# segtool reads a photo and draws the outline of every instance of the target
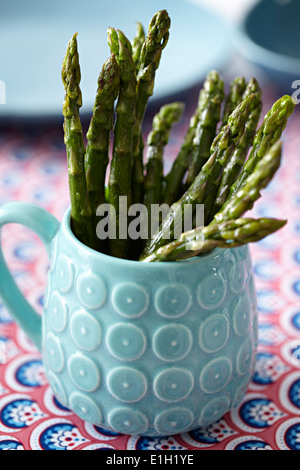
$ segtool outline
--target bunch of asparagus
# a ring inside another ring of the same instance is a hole
[[[163,156],[172,128],[184,111],[184,103],[176,102],[163,105],[155,117],[145,146],[142,126],[149,99],[153,93],[156,72],[169,37],[170,19],[166,9],[155,14],[150,22],[147,34],[138,22],[136,35],[131,42],[123,32],[115,28],[109,28],[107,34],[111,55],[104,64],[99,76],[96,97],[85,146],[79,112],[82,103],[79,59],[76,33],[70,40],[63,63],[62,76],[65,92],[63,109],[64,119],[64,137],[67,153],[71,207],[71,219],[73,232],[85,245],[117,257],[136,259],[144,262],[173,261],[203,254],[217,247],[233,247],[259,240],[281,228],[287,221],[269,218],[255,219],[244,216],[252,208],[260,193],[270,182],[280,165],[282,150],[281,136],[295,105],[291,97],[286,95],[275,102],[258,128],[262,107],[262,94],[258,83],[253,77],[248,83],[243,76],[233,80],[226,96],[223,81],[217,71],[211,71],[206,78],[180,150],[168,174],[164,174]],[[160,222],[159,228],[144,241],[133,241],[119,234],[125,228],[118,225],[123,213],[134,203],[145,204],[150,222],[152,206],[165,203],[171,208]],[[106,202],[114,209],[117,225],[116,236],[105,242],[96,237],[97,207]],[[175,224],[187,204],[191,205],[194,222],[197,205],[204,204],[204,224],[176,237]],[[120,207],[120,196],[126,196],[127,207]],[[106,191],[105,184],[109,164],[108,187]]]

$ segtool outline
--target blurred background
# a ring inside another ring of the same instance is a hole
[[[117,0],[110,2],[99,0],[67,0],[63,2],[56,0],[49,2],[37,0],[0,0],[0,118],[20,120],[31,118],[60,118],[64,92],[60,75],[62,62],[68,40],[77,31],[82,77],[83,106],[82,114],[90,114],[95,94],[98,74],[102,65],[110,53],[106,39],[106,31],[109,26],[119,27],[131,40],[135,33],[136,21],[141,21],[146,30],[151,18],[157,10],[167,8],[172,21],[170,39],[157,73],[154,95],[150,102],[184,94],[200,84],[212,67],[222,73],[226,81],[241,73],[248,77],[253,74],[261,80],[268,80],[267,85],[278,89],[278,93],[290,93],[293,81],[300,78],[300,57],[297,19],[300,11],[300,3],[296,0],[233,0],[224,2],[220,0],[154,0],[147,2],[140,0]]]
[[[61,66],[69,39],[77,31],[81,67],[83,103],[81,116],[84,136],[89,125],[100,69],[110,53],[105,33],[110,26],[119,28],[132,40],[136,30],[136,21],[141,21],[146,30],[152,17],[158,10],[167,9],[172,21],[169,43],[163,53],[160,67],[157,72],[154,91],[146,113],[143,130],[146,137],[151,127],[152,117],[162,104],[178,99],[185,103],[185,112],[180,122],[174,126],[165,154],[165,173],[169,170],[180,148],[192,114],[197,104],[200,88],[209,71],[216,68],[222,76],[228,92],[232,78],[242,75],[248,80],[252,76],[257,77],[263,92],[263,116],[283,94],[294,94],[300,100],[300,0],[25,0],[0,0],[0,205],[13,200],[21,200],[41,205],[61,220],[69,201],[67,161],[64,143],[62,110],[64,91],[61,79]],[[185,448],[234,449],[237,442],[247,441],[247,437],[260,435],[256,441],[252,439],[247,448],[288,449],[299,450],[300,420],[299,386],[300,332],[300,157],[299,108],[297,104],[282,138],[284,142],[281,169],[256,205],[254,216],[288,218],[289,223],[283,230],[251,246],[258,301],[259,321],[259,341],[258,364],[247,407],[249,415],[233,412],[218,429],[211,428],[199,435],[199,442],[172,439],[171,448]],[[66,446],[106,445],[109,438],[111,449],[125,449],[128,441],[126,436],[108,436],[88,432],[81,422],[50,400],[39,354],[14,323],[9,313],[0,300],[0,342],[5,345],[7,364],[0,361],[0,394],[8,405],[16,393],[25,392],[47,415],[32,418],[32,423],[11,431],[0,422],[0,442],[9,441],[9,446],[30,449],[32,444],[40,442],[39,435],[54,418],[59,423],[66,414],[73,427],[87,439],[81,444],[70,442]],[[36,310],[42,312],[46,278],[49,262],[42,243],[33,233],[23,227],[7,226],[2,231],[2,243],[7,261],[21,290]],[[29,382],[18,382],[25,376],[24,369]],[[165,449],[170,440],[164,440]]]

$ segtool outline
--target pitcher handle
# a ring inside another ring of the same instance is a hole
[[[8,268],[0,245],[0,294],[5,304],[16,321],[40,351],[41,349],[42,336],[41,327],[41,316],[33,309],[19,289],[14,280]],[[34,231],[39,237],[46,248],[49,259],[50,257],[51,242],[55,236],[60,225],[59,221],[45,209],[32,203],[15,201],[0,206],[0,231],[5,224],[15,223],[23,225]]]

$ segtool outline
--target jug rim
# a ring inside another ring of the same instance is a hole
[[[144,265],[149,269],[157,269],[163,266],[168,266],[174,268],[174,263],[182,265],[181,266],[193,263],[197,263],[206,261],[209,259],[222,256],[230,250],[234,250],[234,247],[222,248],[215,248],[208,253],[190,258],[176,261],[142,262],[143,261],[119,258],[101,252],[89,247],[79,240],[72,231],[70,222],[71,218],[71,208],[69,205],[63,217],[61,226],[64,233],[70,241],[73,244],[77,245],[80,250],[84,250],[88,254],[100,259],[110,260],[119,264],[126,265],[131,266],[129,267]],[[237,248],[241,249],[248,250],[248,243]]]

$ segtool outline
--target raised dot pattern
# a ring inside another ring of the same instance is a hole
[[[111,285],[105,273],[95,273],[83,266],[76,272],[76,262],[64,254],[58,256],[51,272],[49,297],[45,314],[45,333],[43,350],[46,373],[53,391],[59,401],[74,411],[81,419],[119,433],[151,435],[170,435],[208,425],[221,417],[243,397],[253,364],[254,349],[252,331],[256,324],[254,283],[250,273],[249,259],[240,251],[225,264],[209,273],[194,272],[194,277],[169,283],[168,277],[154,289],[142,279],[138,282],[124,279]]]
[[[107,340],[107,346],[111,354],[122,361],[131,361],[135,360],[141,356],[144,352],[146,347],[146,338],[142,330],[135,325],[121,322],[123,323],[118,323],[110,327],[107,333],[106,342]]]

